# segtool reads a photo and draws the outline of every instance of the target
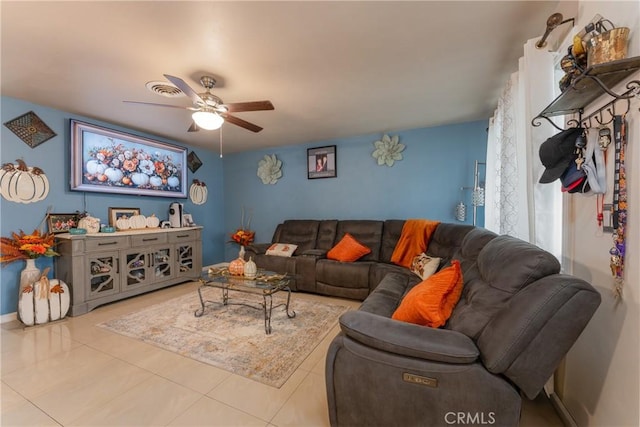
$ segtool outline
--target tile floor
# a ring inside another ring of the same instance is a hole
[[[97,323],[188,292],[195,292],[197,284],[188,283],[100,307],[83,316],[71,317],[45,325],[26,328],[16,321],[3,324],[1,331],[1,353],[0,426],[160,426],[328,426],[324,378],[324,358],[329,343],[338,330],[337,325],[281,388],[277,389],[123,336],[95,327]],[[563,426],[545,398],[524,404],[521,426]],[[324,298],[318,296],[296,293],[293,298]],[[360,303],[348,301],[355,309]]]

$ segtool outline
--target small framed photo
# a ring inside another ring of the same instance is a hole
[[[184,215],[183,213],[183,226],[190,227],[194,226],[196,225],[193,219],[192,214],[185,213]]]
[[[140,214],[140,208],[128,208],[110,207],[108,215],[109,217],[109,225],[112,227],[116,227],[117,220],[123,217],[129,218],[132,216]]]
[[[47,222],[48,228],[50,233],[56,234],[61,233],[67,233],[72,228],[77,228],[78,223],[79,219],[78,217],[78,213],[49,213],[47,216]]]
[[[313,148],[307,149],[308,167],[308,179],[327,178],[332,178],[337,177],[337,166],[336,145],[323,147]]]
[[[192,173],[195,173],[203,164],[201,160],[199,158],[194,151],[192,151],[188,154],[187,158],[187,162],[189,169]]]

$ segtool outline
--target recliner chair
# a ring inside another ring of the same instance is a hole
[[[498,236],[484,229],[474,229],[466,235],[453,258],[460,260],[464,279],[463,294],[445,328],[435,329],[394,320],[390,317],[412,284],[404,275],[388,274],[357,311],[347,312],[340,319],[341,332],[332,342],[326,358],[326,383],[331,426],[433,426],[458,424],[471,425],[517,425],[520,417],[521,395],[534,399],[589,321],[600,303],[601,296],[589,283],[575,277],[559,273],[560,265],[552,255],[533,245],[508,236]]]

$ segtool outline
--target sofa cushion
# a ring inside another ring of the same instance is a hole
[[[331,259],[344,262],[353,262],[370,253],[371,249],[357,241],[350,233],[346,233],[337,245],[334,246],[326,255],[328,259]]]
[[[437,257],[431,257],[423,253],[418,255],[413,259],[410,270],[415,274],[421,278],[422,280],[426,279],[435,273],[439,268],[441,259]]]
[[[272,240],[272,243],[286,243],[298,245],[298,250],[302,252],[308,249],[312,249],[316,247],[316,242],[320,221],[316,220],[287,220],[278,226]]]
[[[460,296],[462,290],[463,280],[459,261],[453,260],[451,266],[444,269],[428,278],[411,289],[402,300],[399,306],[392,316],[393,319],[432,327],[439,327],[445,324]]]
[[[397,243],[401,235],[405,220],[399,220],[393,219],[384,221],[380,257],[380,261],[387,263],[391,263],[391,258]]]
[[[461,298],[446,327],[461,332],[475,340],[495,315],[509,304],[510,299],[522,289],[540,278],[560,272],[560,264],[553,255],[531,244],[510,236],[501,236],[493,237],[488,234],[474,231],[464,243],[460,254],[469,255],[478,252],[475,262],[468,257],[463,259],[465,283]],[[480,242],[488,238],[492,238],[482,248]]]

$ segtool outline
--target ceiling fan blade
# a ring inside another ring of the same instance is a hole
[[[197,132],[201,129],[200,128],[195,122],[196,121],[192,121],[192,123],[190,127],[188,128],[188,132]]]
[[[194,103],[199,105],[205,103],[203,99],[183,80],[181,78],[165,74],[164,73],[164,77],[172,83],[188,96]]]
[[[135,101],[126,101],[125,99],[124,103],[137,104],[147,105],[151,106],[166,107],[179,109],[183,109],[195,111],[199,109],[198,108],[190,107],[178,106],[167,104],[162,104],[145,102]]]
[[[244,128],[253,132],[260,132],[263,128],[254,124],[229,114],[221,114],[222,117],[228,122]]]
[[[273,104],[267,100],[262,101],[245,102],[235,103],[231,103],[225,104],[229,112],[238,112],[255,111],[270,110],[274,110]]]

